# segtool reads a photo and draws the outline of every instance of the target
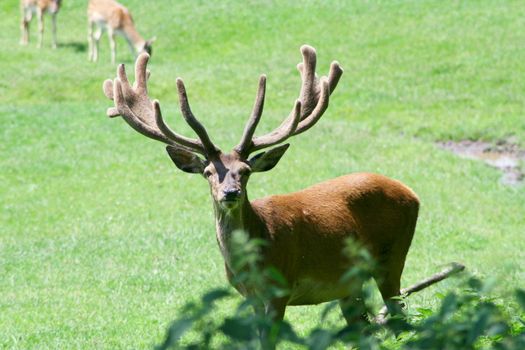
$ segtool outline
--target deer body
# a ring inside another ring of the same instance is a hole
[[[314,304],[349,297],[349,287],[341,283],[341,276],[348,270],[350,263],[341,249],[349,238],[366,246],[379,265],[378,276],[380,290],[385,300],[399,294],[399,283],[406,255],[412,239],[417,219],[419,203],[416,195],[408,188],[399,182],[380,175],[367,173],[357,173],[329,180],[291,194],[270,196],[249,202],[246,197],[237,209],[225,210],[219,205],[215,204],[216,215],[217,237],[229,276],[234,276],[229,263],[228,240],[233,230],[240,229],[248,233],[250,237],[262,239],[269,244],[263,251],[262,261],[264,265],[276,267],[289,283],[290,293],[286,305],[301,305]],[[241,293],[246,293],[246,288],[241,287]]]
[[[128,9],[119,3],[113,0],[90,0],[87,7],[88,26],[89,60],[95,62],[98,60],[98,43],[104,31],[107,31],[110,44],[111,54],[111,61],[115,64],[116,50],[115,35],[120,35],[124,37],[128,43],[132,54],[136,55],[142,52],[146,52],[151,54],[151,45],[155,39],[144,40],[135,27],[131,14]]]
[[[167,152],[177,167],[183,171],[203,175],[208,181],[214,208],[217,240],[225,262],[227,276],[231,282],[236,273],[231,264],[231,238],[234,231],[243,230],[250,237],[264,240],[267,244],[260,253],[262,265],[276,267],[288,281],[289,293],[265,304],[265,312],[278,319],[282,319],[287,305],[314,304],[336,299],[340,300],[344,316],[350,324],[356,317],[344,313],[348,303],[359,302],[362,282],[356,279],[351,286],[340,279],[353,263],[344,253],[345,243],[349,238],[368,249],[377,264],[374,276],[384,300],[389,301],[400,293],[400,278],[415,229],[418,214],[419,202],[414,192],[400,182],[377,174],[357,173],[326,181],[294,193],[266,197],[249,202],[247,194],[247,184],[252,174],[271,170],[287,150],[290,144],[280,144],[290,137],[305,132],[316,123],[327,109],[330,95],[337,86],[342,70],[337,62],[333,62],[328,76],[319,78],[315,74],[316,57],[315,49],[304,45],[301,49],[304,62],[298,65],[302,80],[300,96],[289,115],[277,129],[265,135],[253,136],[261,117],[265,98],[266,76],[261,76],[253,109],[240,141],[229,153],[223,152],[213,144],[204,127],[192,114],[183,80],[176,79],[182,116],[198,136],[198,139],[188,138],[172,130],[164,121],[158,100],[151,101],[147,93],[147,63],[149,56],[145,54],[139,56],[135,69],[136,82],[131,86],[122,64],[118,67],[116,80],[106,80],[103,87],[106,96],[115,102],[115,107],[109,108],[107,114],[111,117],[121,116],[133,129],[146,136],[167,144]],[[249,285],[234,285],[242,295],[257,294]],[[269,147],[269,149],[250,158],[250,154]],[[390,311],[398,311],[394,304]]]
[[[59,11],[61,4],[61,0],[21,0],[20,4],[22,20],[21,21],[21,39],[20,43],[26,46],[29,42],[29,25],[33,15],[36,14],[38,22],[39,36],[38,47],[41,48],[43,44],[44,22],[43,17],[45,13],[49,13],[51,15],[52,23],[52,47],[57,48],[56,27],[56,16]]]

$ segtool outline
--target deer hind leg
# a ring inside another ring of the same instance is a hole
[[[404,305],[401,301],[396,299],[396,297],[400,296],[400,286],[401,276],[404,268],[404,264],[410,243],[406,244],[400,242],[387,250],[386,257],[378,260],[378,268],[374,278],[390,315],[403,315],[403,309]],[[384,315],[379,315],[378,323],[384,322]],[[413,236],[409,235],[410,239]]]
[[[43,13],[42,9],[38,8],[37,9],[37,15],[38,25],[39,35],[38,48],[42,48],[43,42],[44,24],[43,17]]]
[[[388,274],[381,274],[376,280],[379,289],[386,306],[387,306],[388,312],[391,316],[399,315],[403,315],[403,303],[394,298],[400,296],[400,281],[401,273],[390,273]],[[381,315],[377,322],[381,323],[385,321],[382,317],[385,315]]]
[[[394,245],[385,247],[383,250],[382,258],[378,259],[378,273],[374,277],[386,306],[390,315],[403,315],[404,302],[394,299],[400,295],[400,282],[406,258],[415,230],[417,221],[419,206],[419,202],[415,202],[405,211],[406,223],[395,236],[400,238]]]

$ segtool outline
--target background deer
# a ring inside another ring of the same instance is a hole
[[[90,0],[87,7],[88,26],[89,60],[95,62],[98,60],[98,43],[104,31],[107,30],[108,34],[111,52],[111,62],[115,64],[116,49],[115,34],[121,35],[125,38],[129,45],[133,55],[137,55],[143,52],[146,52],[151,55],[152,49],[152,44],[155,40],[155,37],[145,41],[136,30],[131,14],[126,7],[113,0]]]
[[[56,26],[56,17],[61,5],[61,0],[21,0],[20,4],[21,8],[21,31],[22,31],[20,44],[27,45],[29,42],[29,24],[32,19],[33,13],[37,15],[39,34],[38,48],[42,48],[43,43],[44,23],[43,18],[44,13],[50,13],[52,21],[52,47],[57,49]]]
[[[341,277],[352,263],[344,253],[345,241],[350,238],[367,248],[378,264],[374,276],[384,301],[400,294],[400,279],[417,221],[419,202],[415,193],[400,182],[378,174],[358,173],[332,179],[291,194],[274,195],[249,202],[246,187],[252,173],[268,171],[274,167],[288,148],[290,144],[278,145],[290,137],[305,132],[316,123],[327,109],[330,95],[337,86],[342,70],[337,62],[332,63],[328,77],[317,78],[315,73],[316,57],[314,49],[305,45],[301,49],[304,63],[297,65],[303,79],[300,95],[289,115],[279,127],[266,135],[253,136],[262,114],[265,95],[266,76],[261,76],[254,106],[239,143],[228,153],[224,153],[212,142],[203,126],[191,112],[183,80],[176,79],[182,115],[199,139],[185,137],[170,129],[164,121],[158,100],[151,101],[147,93],[147,54],[139,56],[136,65],[136,83],[131,87],[122,64],[118,68],[117,79],[104,82],[104,92],[116,105],[107,111],[109,117],[122,116],[130,126],[143,135],[167,144],[167,152],[177,167],[186,172],[200,174],[208,180],[213,202],[217,240],[225,262],[226,272],[230,282],[236,273],[231,266],[230,240],[235,229],[245,231],[250,237],[264,240],[267,244],[261,251],[262,265],[276,267],[288,281],[289,293],[265,305],[265,312],[272,314],[276,320],[283,319],[286,305],[309,305],[338,299],[343,307],[343,313],[349,323],[356,320],[344,312],[346,304],[359,301],[363,281],[356,280],[350,285],[341,282]],[[246,295],[252,293],[246,285],[234,285],[241,294]],[[276,145],[275,147],[250,158],[250,154]]]

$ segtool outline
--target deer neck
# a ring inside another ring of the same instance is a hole
[[[135,53],[139,53],[144,47],[145,43],[145,41],[141,36],[136,30],[134,26],[130,24],[125,27],[124,28],[123,32],[125,37],[129,44],[135,51]]]
[[[231,249],[231,240],[233,232],[238,231],[244,231],[251,238],[255,238],[260,236],[259,232],[253,228],[259,227],[260,218],[256,215],[250,202],[245,194],[242,202],[236,207],[232,209],[226,209],[218,203],[214,201],[214,206],[216,230],[216,237],[222,254],[227,265],[230,267],[231,257],[230,251]]]

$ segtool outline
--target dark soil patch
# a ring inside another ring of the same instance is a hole
[[[525,173],[520,163],[525,162],[525,149],[520,149],[518,145],[512,141],[504,140],[499,141],[495,144],[479,141],[462,140],[458,142],[450,141],[438,142],[439,146],[452,152],[464,158],[482,160],[489,165],[499,169],[504,173],[500,181],[507,185],[517,185],[521,183],[525,180]]]

